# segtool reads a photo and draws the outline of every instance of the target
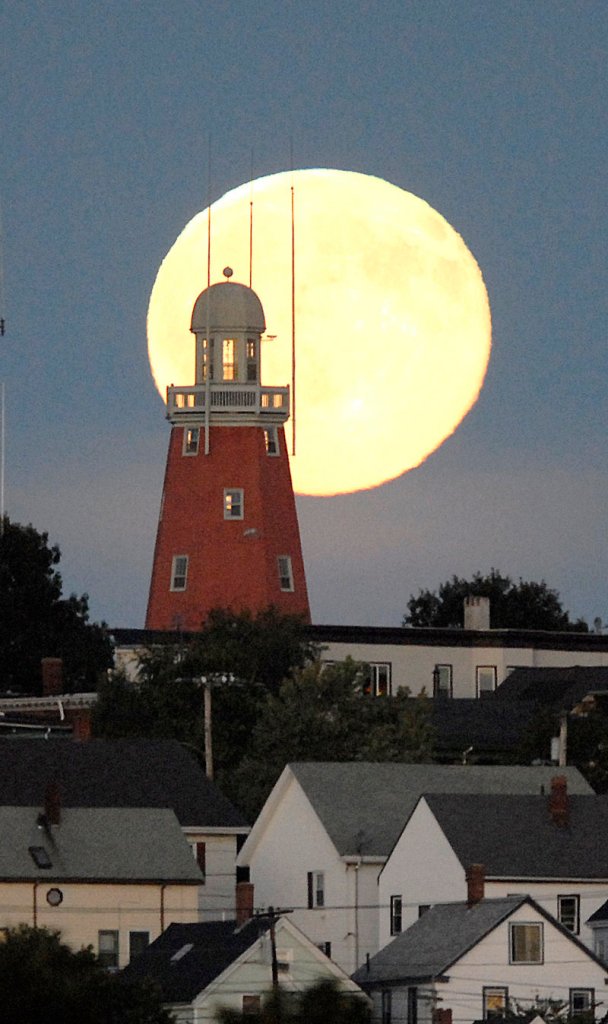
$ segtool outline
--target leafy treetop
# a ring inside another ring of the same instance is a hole
[[[0,539],[0,690],[34,692],[40,689],[41,659],[47,656],[57,656],[63,658],[66,689],[95,690],[99,672],[112,665],[112,647],[104,626],[89,623],[88,595],[62,597],[62,577],[57,568],[60,558],[58,545],[49,546],[47,533],[39,533],[32,525],[24,526],[12,522],[6,516],[1,520]]]
[[[492,568],[489,574],[475,573],[471,579],[460,578],[455,575],[439,586],[438,591],[421,590],[417,596],[411,595],[407,605],[408,613],[404,616],[402,625],[412,627],[462,628],[464,623],[464,598],[471,595],[489,597],[490,603],[491,627],[501,629],[519,629],[561,631],[588,631],[587,623],[583,620],[571,621],[568,612],[564,610],[558,593],[547,585],[544,580],[539,583],[520,579],[516,582]]]

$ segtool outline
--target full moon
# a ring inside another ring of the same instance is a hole
[[[266,176],[229,192],[211,206],[210,283],[223,280],[223,267],[233,267],[235,281],[251,284],[264,306],[268,334],[262,345],[262,384],[279,386],[292,382],[292,188],[295,244],[296,454],[289,456],[295,491],[309,495],[332,495],[376,487],[417,466],[452,433],[475,402],[483,382],[490,353],[491,321],[487,294],[478,265],[459,234],[425,201],[383,180],[357,173],[325,169],[309,169]],[[191,219],[163,260],[152,291],[148,314],[148,352],[154,381],[164,400],[168,384],[187,385],[194,381],[194,337],[189,330],[194,301],[207,284],[208,209]],[[250,261],[250,211],[253,228]]]

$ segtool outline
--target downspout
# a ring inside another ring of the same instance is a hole
[[[39,881],[33,882],[32,903],[32,909],[33,927],[36,929],[38,926],[38,916],[37,893],[37,889],[40,884],[43,884]]]
[[[160,933],[162,934],[165,929],[165,890],[168,886],[169,883],[161,883],[160,888]]]
[[[361,856],[355,866],[355,905],[354,909],[355,919],[354,924],[355,946],[355,969],[357,969],[359,965],[359,871],[361,863]]]

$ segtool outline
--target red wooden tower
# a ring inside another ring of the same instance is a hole
[[[281,612],[310,616],[296,510],[283,425],[289,415],[289,388],[261,386],[261,337],[266,328],[262,305],[254,290],[229,280],[232,273],[227,267],[226,280],[202,291],[194,306],[191,327],[196,339],[194,386],[170,386],[167,390],[167,416],[172,426],[156,542],[146,622],[146,628],[197,630],[214,607],[258,611],[273,605]]]

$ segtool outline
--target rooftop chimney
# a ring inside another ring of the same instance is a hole
[[[444,1008],[434,1007],[432,1016],[433,1024],[452,1024],[452,1008]]]
[[[61,814],[60,789],[57,782],[53,781],[47,785],[45,792],[45,812],[46,821],[49,826],[53,825],[57,826],[60,824]]]
[[[91,739],[91,714],[87,708],[76,713],[72,718],[73,739],[82,742]]]
[[[46,657],[41,659],[42,683],[42,691],[44,696],[51,696],[63,693],[63,663],[61,658],[53,657]]]
[[[467,905],[470,908],[484,899],[485,875],[485,865],[481,864],[471,864],[467,869],[466,873],[467,891]]]
[[[551,778],[551,790],[549,798],[549,810],[552,821],[557,827],[564,828],[568,826],[569,820],[569,801],[567,789],[567,777],[562,775]]]
[[[486,631],[490,629],[490,598],[481,596],[469,595],[464,598],[464,628],[467,630],[481,630]]]
[[[236,885],[236,921],[237,927],[241,927],[245,924],[252,918],[253,914],[254,887],[252,883],[240,881]]]

